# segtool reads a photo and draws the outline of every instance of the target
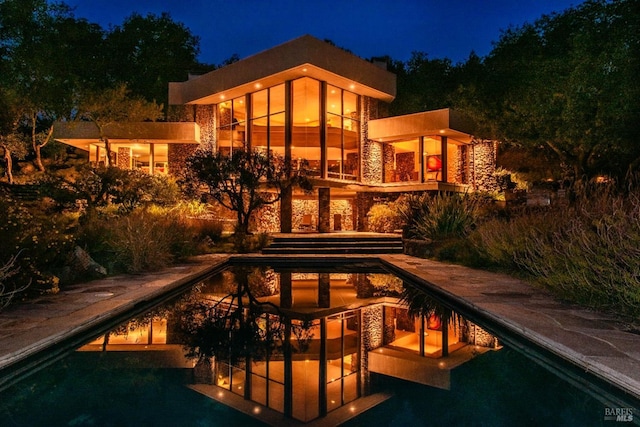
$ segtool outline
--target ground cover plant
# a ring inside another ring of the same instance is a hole
[[[640,313],[640,189],[634,188],[629,191],[619,191],[612,183],[579,186],[572,191],[571,200],[541,209],[522,209],[505,216],[492,218],[479,225],[470,238],[479,256],[492,266],[519,273],[551,291],[560,298],[578,303],[585,306],[604,310],[637,319]]]

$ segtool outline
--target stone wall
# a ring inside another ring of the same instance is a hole
[[[465,342],[471,345],[475,345],[490,348],[497,348],[499,345],[498,339],[479,326],[467,320],[463,320],[461,326],[461,341]]]
[[[361,310],[361,335],[360,358],[361,362],[360,371],[362,388],[366,396],[370,387],[370,379],[368,373],[368,355],[369,351],[382,346],[384,341],[384,326],[383,322],[384,316],[384,307],[382,304],[364,307]]]
[[[255,230],[260,233],[276,233],[280,231],[280,202],[276,202],[272,204],[264,206],[257,211],[253,218],[251,230]]]
[[[196,105],[195,120],[200,127],[200,133],[201,147],[206,149],[215,150],[217,145],[216,136],[216,128],[218,119],[216,113],[217,109],[215,105]]]
[[[132,151],[130,147],[119,147],[117,153],[117,167],[123,169],[132,169]]]
[[[186,160],[189,156],[195,152],[199,145],[193,144],[173,144],[169,143],[168,146],[168,164],[169,174],[176,176],[180,174],[186,167]]]
[[[368,97],[363,96],[361,99],[361,115],[360,120],[361,132],[360,132],[362,144],[361,149],[362,157],[361,161],[362,169],[361,181],[366,184],[373,183],[381,183],[383,180],[383,144],[379,142],[368,139],[368,123],[370,119],[377,118],[378,113],[379,102]]]
[[[495,173],[496,167],[496,143],[493,141],[485,141],[487,140],[474,143],[474,160],[475,186],[477,190],[484,191],[495,191],[497,188]]]
[[[496,156],[497,142],[485,140],[480,141],[474,140],[471,145],[465,146],[461,146],[459,149],[458,169],[456,175],[456,182],[460,182],[464,184],[470,184],[474,190],[485,191],[496,191],[498,188],[495,175],[496,165]]]

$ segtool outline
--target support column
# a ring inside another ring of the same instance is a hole
[[[293,206],[292,208],[293,191],[292,187],[288,187],[282,190],[280,202],[280,232],[285,233],[292,233],[292,214]]]
[[[288,309],[292,308],[292,273],[289,271],[284,271],[280,273],[280,307],[284,309]]]
[[[441,159],[442,165],[441,170],[442,168],[441,181],[446,183],[448,180],[448,165],[447,156],[448,152],[447,150],[448,142],[448,138],[445,136],[441,136]]]
[[[442,315],[442,319],[441,323],[442,327],[442,357],[447,357],[449,354],[448,348],[449,344],[448,336],[449,322],[449,315],[446,313]]]
[[[155,144],[150,142],[149,147],[149,173],[153,175],[154,173],[155,175]]]
[[[319,414],[321,417],[327,415],[327,347],[326,343],[327,339],[327,318],[325,317],[320,320],[320,342],[319,365],[319,388],[318,392],[319,402]]]
[[[318,308],[330,308],[330,273],[319,273],[318,286]]]
[[[319,187],[318,190],[318,232],[322,233],[326,233],[330,232],[330,187]]]

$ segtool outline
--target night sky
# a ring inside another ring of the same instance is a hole
[[[339,46],[350,50],[355,54],[366,59],[376,56],[388,55],[393,59],[407,61],[413,51],[427,52],[429,58],[449,58],[455,63],[465,61],[472,50],[482,57],[490,52],[494,41],[498,40],[501,30],[535,20],[545,14],[562,11],[572,6],[580,4],[582,0],[332,0],[325,1],[294,0],[68,0],[64,2],[75,8],[75,15],[100,24],[106,29],[111,25],[118,25],[135,11],[141,14],[169,12],[174,20],[182,22],[201,39],[199,61],[216,65],[235,54],[243,58],[306,34],[322,39],[329,39]]]

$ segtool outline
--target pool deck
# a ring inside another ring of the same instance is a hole
[[[545,292],[534,288],[522,281],[505,275],[401,255],[272,256],[248,255],[249,259],[284,259],[303,258],[321,263],[331,259],[351,260],[379,259],[392,270],[402,270],[405,277],[409,277],[436,292],[443,298],[492,322],[501,332],[511,336],[525,337],[550,355],[571,362],[584,372],[589,372],[620,390],[633,402],[640,402],[640,332],[627,330],[622,322],[614,317],[557,301]],[[0,376],[19,369],[28,370],[28,358],[56,347],[70,337],[85,333],[153,300],[215,270],[229,259],[230,255],[210,255],[195,258],[191,263],[171,267],[158,273],[116,276],[66,287],[57,295],[46,295],[26,304],[16,304],[0,312]]]

